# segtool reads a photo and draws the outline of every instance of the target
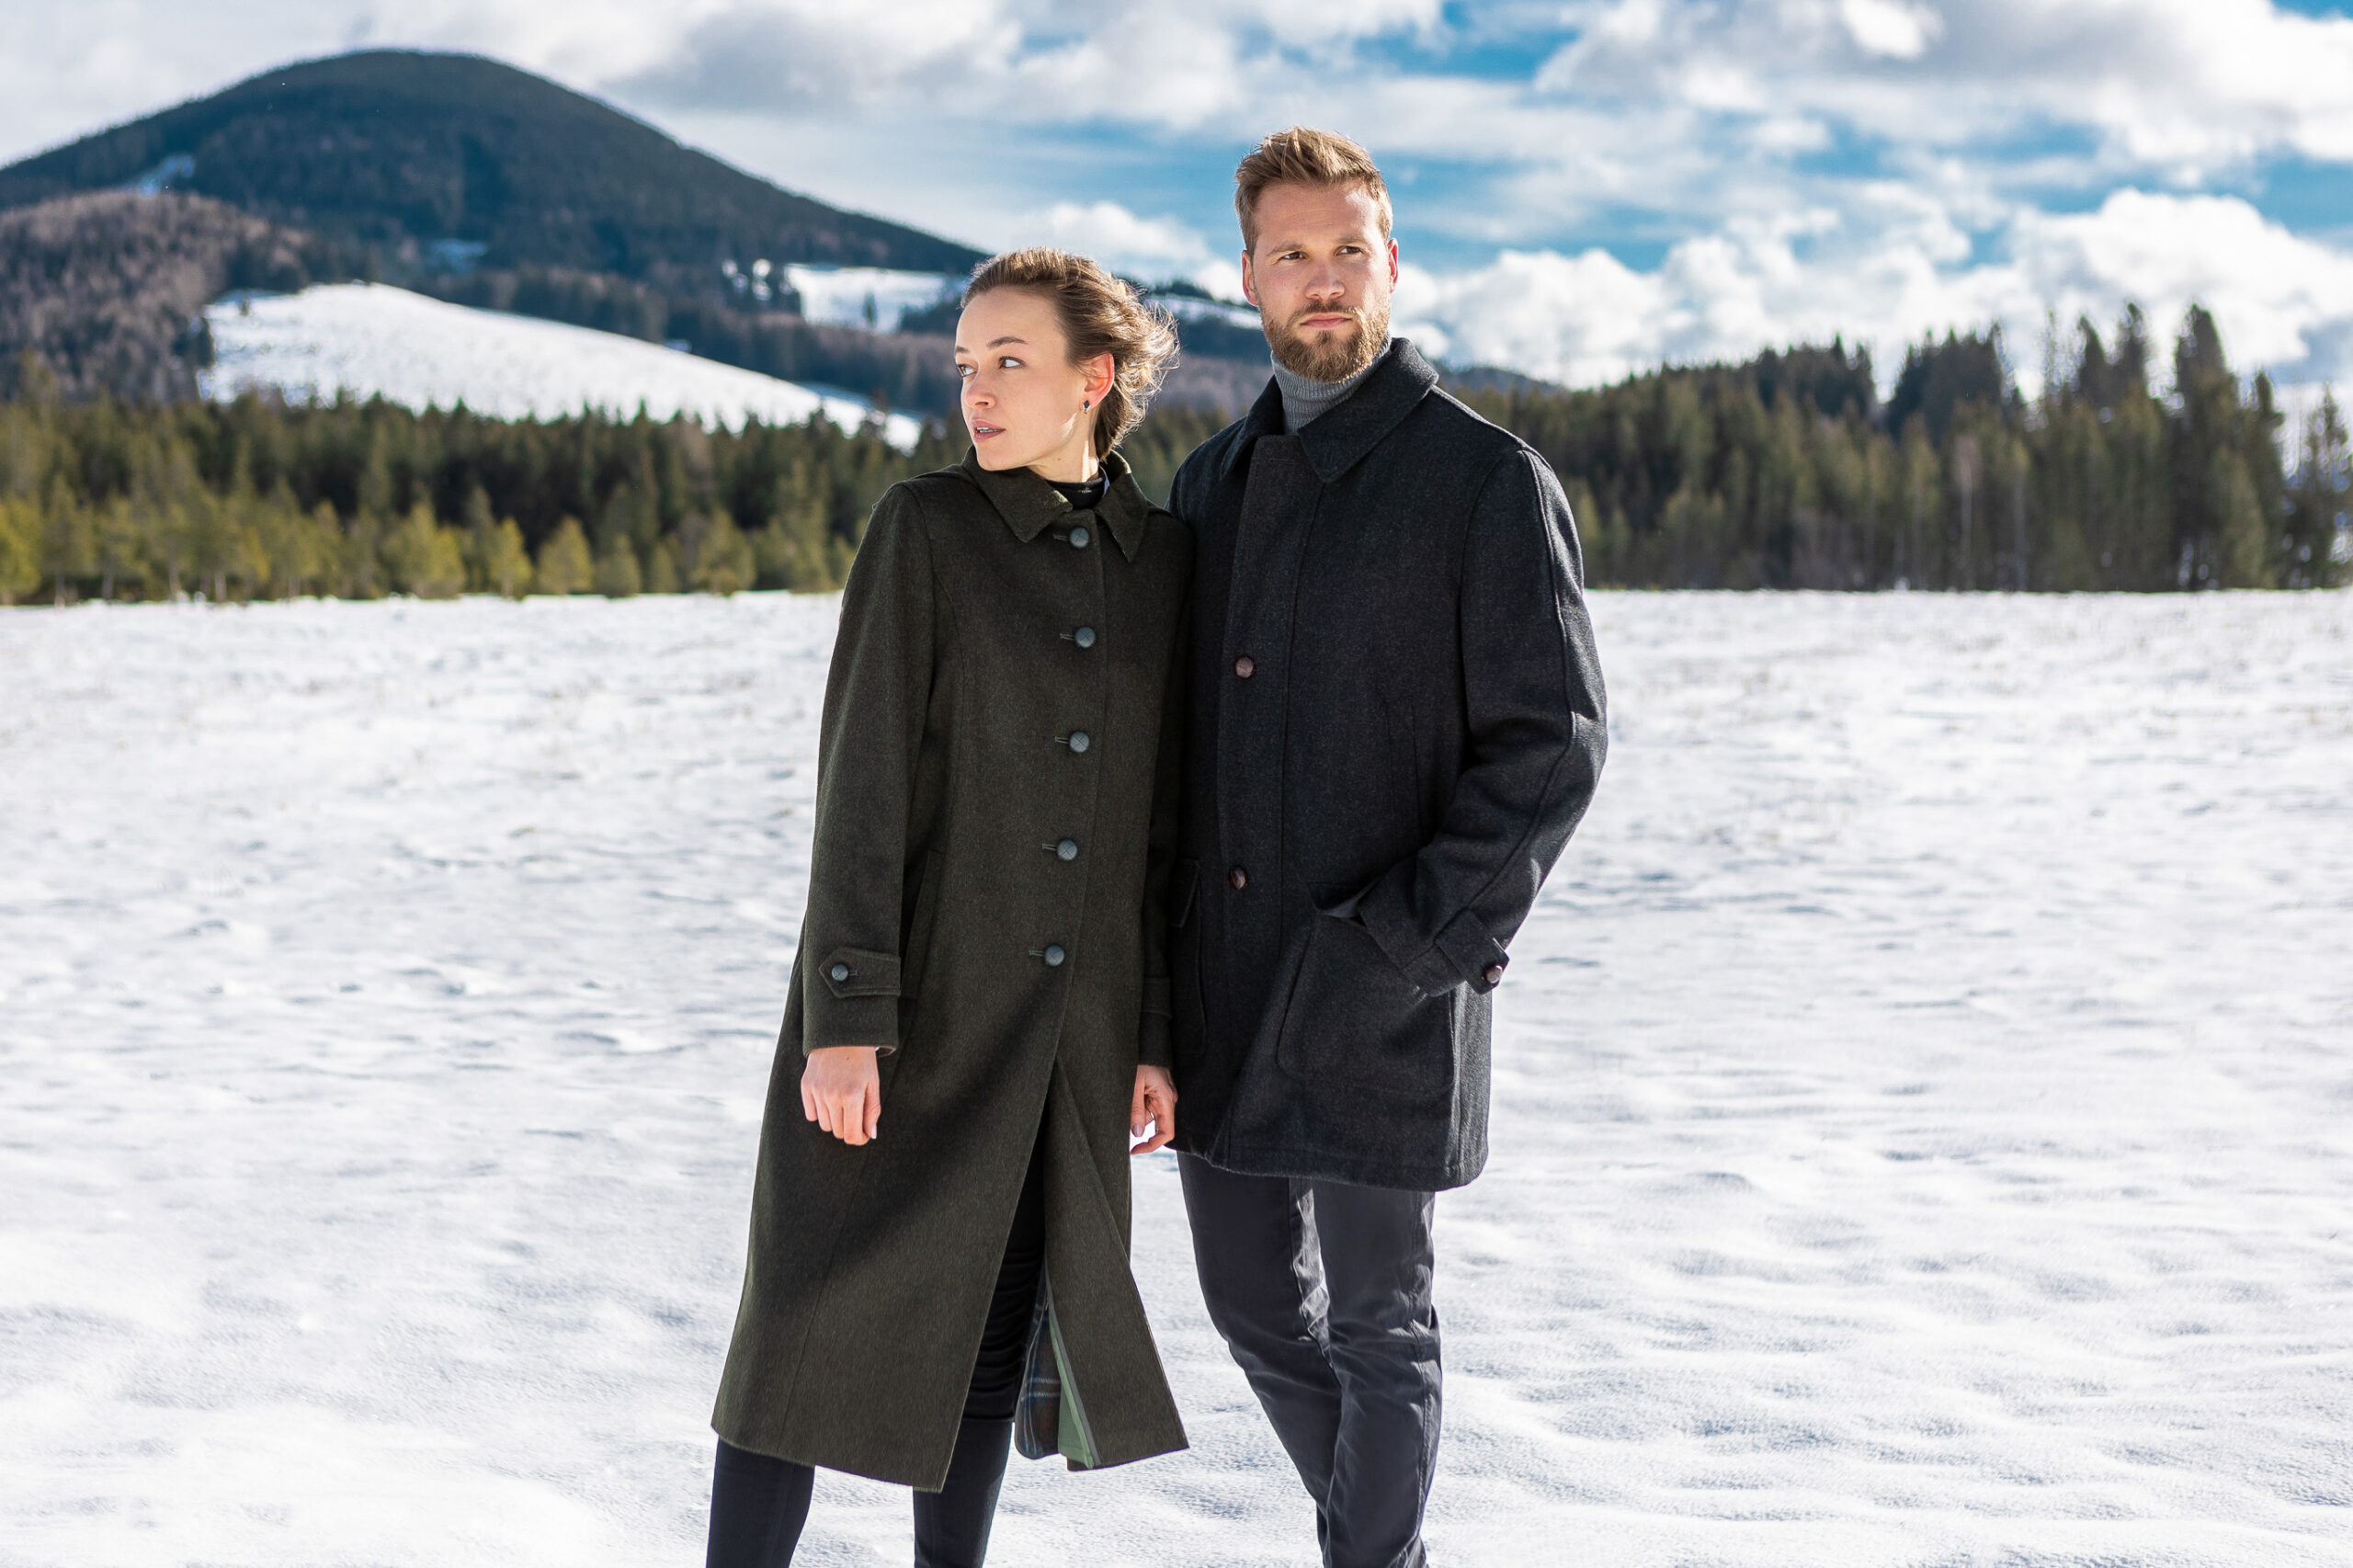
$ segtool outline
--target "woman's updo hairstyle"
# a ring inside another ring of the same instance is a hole
[[[998,255],[977,267],[960,303],[965,306],[992,290],[1009,288],[1029,290],[1052,301],[1074,366],[1108,352],[1114,363],[1113,383],[1097,403],[1093,442],[1098,455],[1106,454],[1140,421],[1176,354],[1178,339],[1170,315],[1146,302],[1135,289],[1088,257],[1049,247],[1030,247]]]

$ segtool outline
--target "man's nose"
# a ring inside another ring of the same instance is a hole
[[[1335,274],[1325,274],[1312,280],[1306,290],[1307,299],[1317,303],[1336,303],[1345,296],[1347,286],[1343,278]]]

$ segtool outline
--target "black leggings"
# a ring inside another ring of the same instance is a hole
[[[938,1493],[914,1492],[915,1568],[982,1568],[1003,1477],[1044,1256],[1045,1227],[1041,1159],[1034,1151],[1015,1216],[968,1392],[964,1413],[945,1485]],[[717,1446],[706,1568],[785,1568],[790,1562],[809,1511],[814,1479],[813,1468],[736,1448],[722,1439]]]

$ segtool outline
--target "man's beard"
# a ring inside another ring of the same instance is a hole
[[[1369,367],[1385,348],[1389,338],[1390,312],[1386,300],[1370,310],[1312,305],[1302,309],[1279,327],[1270,323],[1262,324],[1274,358],[1287,369],[1308,379],[1326,383],[1341,382]],[[1309,315],[1345,313],[1353,318],[1353,325],[1324,329],[1310,334],[1296,324]]]

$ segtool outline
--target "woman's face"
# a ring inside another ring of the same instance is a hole
[[[963,309],[955,337],[955,357],[962,381],[961,408],[982,467],[994,471],[1034,467],[1049,479],[1075,480],[1090,477],[1093,466],[1091,443],[1096,404],[1112,380],[1112,357],[1106,352],[1084,368],[1071,364],[1066,338],[1051,300],[1023,288],[999,288],[979,297]]]

